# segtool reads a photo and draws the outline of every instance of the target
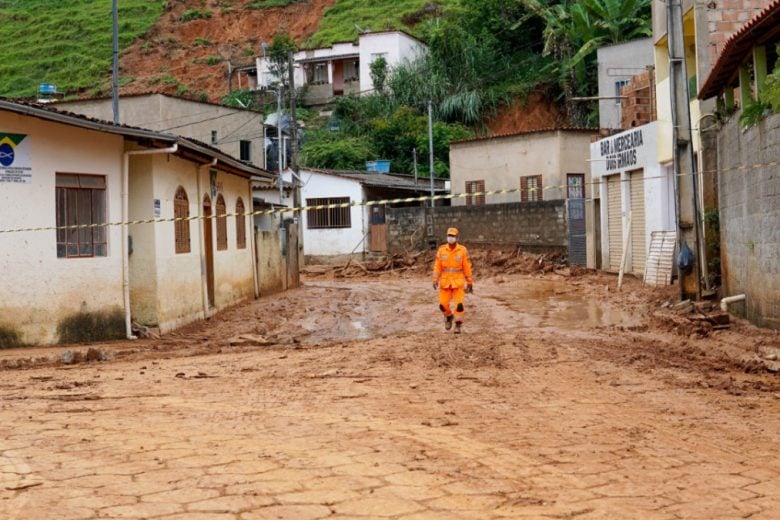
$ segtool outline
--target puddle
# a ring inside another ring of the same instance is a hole
[[[641,324],[641,312],[629,311],[608,304],[594,296],[582,295],[558,281],[546,280],[525,280],[509,286],[502,286],[491,292],[496,300],[517,313],[514,318],[521,326],[544,327],[557,327],[571,330],[615,325],[632,326]]]

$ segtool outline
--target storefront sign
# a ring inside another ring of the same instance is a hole
[[[638,152],[644,144],[643,129],[637,129],[611,138],[605,139],[600,142],[600,157],[606,161],[606,171],[617,171],[627,169],[637,165],[637,158]]]
[[[25,134],[12,134],[0,133],[0,182],[23,183],[32,183],[32,174],[30,150],[30,141]]]

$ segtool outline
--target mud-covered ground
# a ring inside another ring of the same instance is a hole
[[[428,277],[410,271],[343,280],[322,276],[306,278],[302,288],[239,306],[163,338],[84,346],[0,351],[0,519],[130,518],[328,519],[363,518],[777,518],[780,501],[780,376],[776,371],[780,336],[737,320],[729,330],[701,330],[663,306],[674,298],[674,289],[648,289],[631,279],[619,294],[613,277],[601,274],[569,275],[563,272],[482,276],[468,300],[464,335],[445,333]]]

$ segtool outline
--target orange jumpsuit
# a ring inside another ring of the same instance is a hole
[[[439,307],[446,318],[453,314],[450,304],[453,299],[456,306],[454,313],[456,323],[462,323],[465,312],[464,306],[465,288],[467,284],[473,284],[471,262],[466,247],[456,243],[454,247],[444,243],[438,250],[433,270],[433,282],[439,282]]]

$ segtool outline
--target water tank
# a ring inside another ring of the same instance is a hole
[[[366,161],[366,170],[371,172],[386,173],[390,173],[390,168],[391,160],[376,160],[372,161]]]

